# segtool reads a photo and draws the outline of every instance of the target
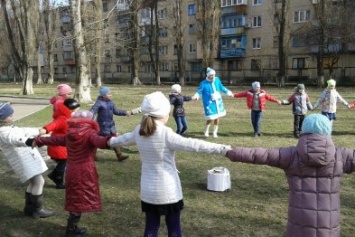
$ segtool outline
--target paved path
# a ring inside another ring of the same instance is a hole
[[[15,112],[14,113],[14,121],[19,120],[25,117],[41,110],[50,105],[49,100],[48,98],[44,99],[45,98],[32,98],[20,97],[4,96],[0,96],[0,102],[10,102]]]

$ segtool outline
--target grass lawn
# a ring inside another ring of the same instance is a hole
[[[176,152],[177,162],[183,189],[185,208],[182,213],[182,225],[184,237],[280,237],[284,235],[287,216],[288,186],[282,170],[265,166],[258,166],[231,162],[223,156],[198,153]],[[144,215],[141,211],[139,190],[140,180],[140,160],[137,147],[124,147],[124,152],[130,155],[129,159],[121,163],[115,160],[114,152],[109,150],[98,150],[97,169],[99,173],[103,211],[99,213],[83,213],[80,225],[88,227],[88,236],[95,237],[137,237],[143,235],[144,223]],[[236,99],[225,96],[224,101],[228,113],[221,121],[218,138],[204,138],[203,134],[205,121],[201,101],[185,103],[189,127],[186,136],[235,146],[268,147],[295,146],[297,142],[292,133],[293,117],[290,106],[281,106],[268,101],[261,125],[262,137],[253,138],[249,111],[246,106],[245,98]],[[1,159],[0,172],[0,236],[9,237],[51,237],[64,236],[68,212],[64,212],[64,191],[55,189],[53,183],[45,176],[46,183],[44,188],[45,206],[56,211],[56,215],[51,218],[36,220],[22,216],[26,184],[21,184],[6,164],[5,159]],[[341,237],[353,237],[355,232],[355,177],[345,175],[342,182],[341,193]],[[113,90],[113,99],[118,109],[132,109],[139,106],[144,95],[157,90],[168,94],[171,86],[145,86],[133,87],[129,85],[111,86]],[[355,121],[354,120],[355,110],[350,110],[339,104],[337,117],[333,127],[333,139],[336,145],[349,148],[354,148]],[[224,192],[207,192],[207,170],[217,166],[224,166],[230,171],[232,186],[231,190]],[[51,122],[51,106],[43,110],[17,122],[16,125],[23,126],[39,127]],[[121,133],[130,132],[141,121],[141,114],[128,117],[115,117],[117,130]],[[287,99],[293,91],[293,87],[282,88],[270,87],[264,90],[279,99]],[[45,85],[35,86],[35,97],[48,98],[56,91],[55,86]],[[19,85],[1,84],[0,95],[17,95],[20,90]],[[355,99],[354,88],[336,88],[349,103]],[[317,88],[306,88],[313,105],[323,89]],[[188,86],[182,88],[182,94],[192,96],[197,88]],[[249,89],[249,87],[230,86],[232,92],[239,92]],[[159,236],[168,236],[163,218]],[[96,99],[98,92],[97,88],[92,88],[92,100]],[[175,129],[175,122],[171,117],[167,125]],[[308,113],[320,113],[320,107],[316,110]],[[52,168],[54,164],[48,161],[48,166]],[[89,108],[88,104],[81,108]]]

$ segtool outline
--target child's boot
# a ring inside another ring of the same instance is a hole
[[[33,208],[31,198],[31,193],[26,192],[25,195],[25,200],[24,215],[27,216],[32,216],[33,210]]]
[[[56,189],[65,189],[64,178],[64,171],[58,171],[55,169],[50,173],[49,172],[48,176],[56,185]]]
[[[213,137],[216,138],[218,137],[217,132],[218,134],[218,126],[215,125],[214,128],[213,133]]]
[[[114,150],[118,161],[121,162],[129,158],[129,156],[127,155],[123,155],[119,147],[114,147],[113,150]]]
[[[32,217],[35,218],[46,218],[54,215],[54,213],[53,211],[44,209],[42,205],[43,201],[43,195],[31,195],[32,207],[33,205],[32,213]]]
[[[69,217],[67,221],[66,236],[67,237],[81,237],[85,236],[87,230],[85,227],[79,228],[78,225],[81,215],[77,216],[71,213],[70,213]]]
[[[205,131],[204,134],[205,137],[209,137],[209,131],[210,125],[206,125]]]

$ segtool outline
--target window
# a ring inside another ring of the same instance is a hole
[[[252,48],[255,49],[260,49],[261,47],[261,38],[259,37],[257,38],[253,38],[252,41]]]
[[[58,62],[58,59],[57,54],[54,54],[54,62]]]
[[[159,71],[169,71],[169,63],[167,62],[163,62],[159,64]]]
[[[242,68],[242,60],[230,60],[232,61],[228,61],[228,70],[241,70]]]
[[[103,6],[103,10],[104,12],[108,11],[108,4],[105,0],[102,4],[103,4],[102,8]]]
[[[128,72],[132,73],[130,72],[132,72],[132,66],[130,65],[129,64],[127,68]]]
[[[66,74],[67,74],[67,72],[66,67],[63,67],[63,73]]]
[[[119,58],[120,57],[122,53],[122,49],[116,49],[115,54],[116,58]]]
[[[202,70],[202,63],[200,62],[191,62],[191,71],[194,72],[201,72]]]
[[[107,59],[111,58],[110,51],[111,50],[105,50],[105,54],[104,54],[106,59]]]
[[[308,10],[306,11],[298,11],[294,12],[294,22],[297,23],[308,22],[310,19],[310,11]]]
[[[167,33],[168,35],[167,30],[166,28],[159,28],[159,36],[160,38],[164,38],[167,37]]]
[[[149,18],[151,17],[151,13],[150,8],[145,8],[147,9],[143,9],[141,12],[141,17],[142,19]]]
[[[166,19],[167,17],[167,9],[163,8],[165,9],[158,10],[157,13],[157,18],[160,19]]]
[[[141,47],[140,51],[141,55],[145,54],[149,54],[149,50],[148,47]]]
[[[263,2],[263,0],[253,0],[253,5],[261,5]]]
[[[189,35],[194,35],[195,33],[195,24],[189,24],[189,28],[188,29]]]
[[[277,36],[273,36],[273,48],[278,48],[279,44],[279,37]]]
[[[292,38],[292,42],[291,40],[292,46],[293,47],[306,47],[307,45],[307,36],[304,34],[299,34],[297,35],[293,35]]]
[[[117,72],[121,72],[122,70],[121,65],[116,65],[116,70]]]
[[[194,44],[189,44],[189,53],[197,52],[196,51],[196,45]]]
[[[188,15],[191,16],[196,14],[196,9],[195,4],[191,4],[189,5],[188,6]]]
[[[256,16],[254,17],[253,18],[253,27],[261,27],[261,16]]]
[[[251,70],[260,70],[260,64],[261,66],[260,60],[255,59],[251,59]]]
[[[164,45],[166,46],[159,46],[159,55],[164,55],[168,54],[168,46]]]
[[[246,4],[246,0],[222,0],[221,2],[221,6],[224,7],[229,6],[233,6],[237,5]]]
[[[292,61],[292,68],[295,69],[301,69],[305,68],[305,58],[293,58]]]
[[[66,45],[72,45],[72,39],[66,39],[64,43]]]
[[[237,38],[230,38],[222,39],[221,42],[221,49],[234,49],[243,47],[241,45],[241,37]]]
[[[104,73],[110,73],[111,72],[110,65],[111,64],[105,64],[104,67]]]
[[[63,54],[63,58],[64,60],[73,59],[72,51],[64,51]]]
[[[177,55],[177,49],[178,51],[177,45],[174,45],[174,50],[173,55]]]

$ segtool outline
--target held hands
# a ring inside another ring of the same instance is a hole
[[[197,101],[198,99],[198,97],[194,95],[194,96],[191,97],[191,99]]]
[[[47,133],[46,129],[42,128],[40,128],[39,131],[39,135],[45,135]]]
[[[25,143],[26,145],[32,147],[33,148],[37,146],[36,141],[32,138],[28,138]]]
[[[281,105],[283,103],[279,100],[277,100],[278,105]]]
[[[132,111],[126,111],[126,116],[128,116],[128,117],[132,115]]]

